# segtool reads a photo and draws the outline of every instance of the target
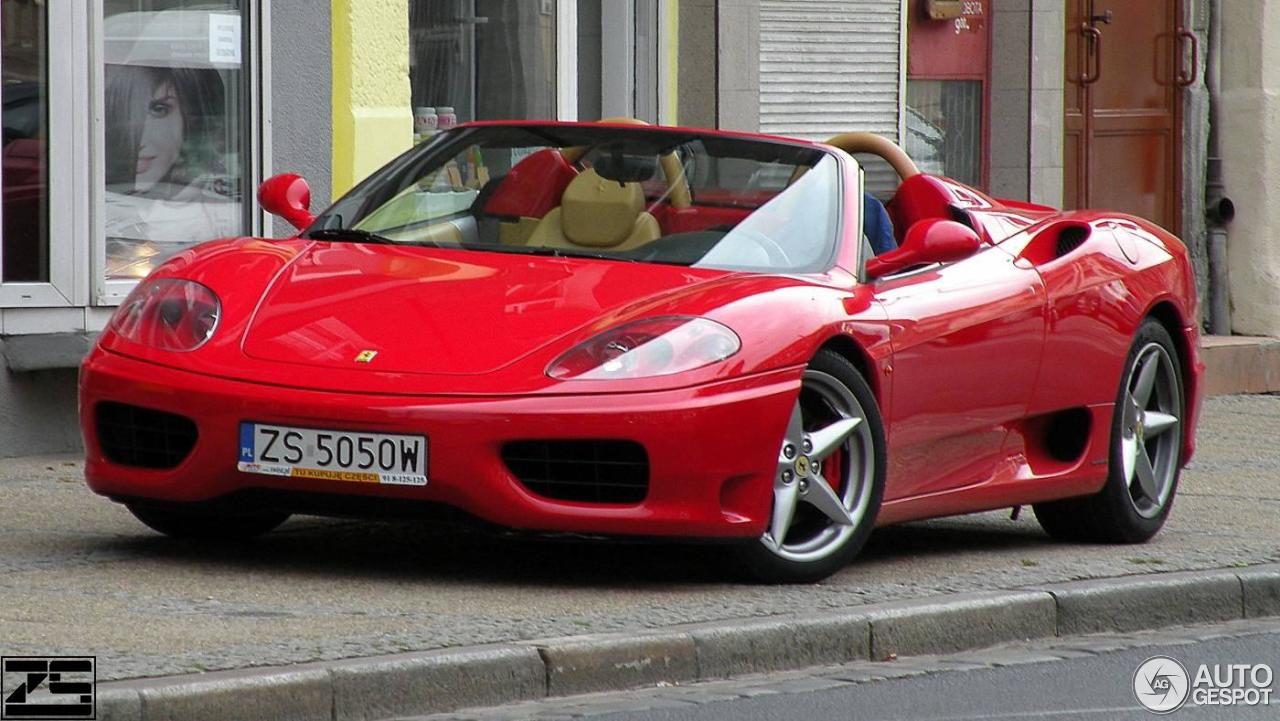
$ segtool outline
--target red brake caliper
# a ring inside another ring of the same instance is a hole
[[[841,479],[840,477],[844,452],[842,448],[832,453],[829,457],[824,460],[822,465],[821,474],[823,478],[832,489],[838,494],[843,490],[840,486]]]

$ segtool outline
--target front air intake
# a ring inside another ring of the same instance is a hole
[[[194,422],[183,416],[131,405],[104,401],[96,406],[96,424],[99,444],[108,460],[115,464],[153,469],[171,469],[176,467],[190,454],[197,440],[197,429]]]
[[[502,450],[503,460],[512,473],[524,486],[537,495],[556,500],[610,504],[632,504],[641,502],[647,495],[649,480],[649,463],[644,446],[631,441],[611,440],[555,440],[551,441],[523,441],[507,443]]]

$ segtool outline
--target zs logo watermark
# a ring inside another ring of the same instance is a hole
[[[3,721],[39,719],[44,720],[96,719],[95,691],[96,687],[95,657],[3,657],[0,661],[0,695],[2,702],[0,717]]]

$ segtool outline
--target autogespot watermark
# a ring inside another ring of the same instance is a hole
[[[1266,664],[1200,664],[1192,676],[1182,662],[1167,656],[1155,656],[1143,662],[1133,676],[1133,693],[1143,707],[1155,714],[1170,714],[1189,702],[1196,706],[1264,706],[1270,704],[1274,677],[1271,667]]]

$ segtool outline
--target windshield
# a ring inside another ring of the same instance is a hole
[[[398,158],[357,187],[316,220],[303,237],[342,242],[376,242],[540,255],[579,256],[758,272],[813,272],[827,269],[834,261],[840,211],[840,171],[835,157],[811,146],[654,128],[576,125],[484,125],[460,128]]]

